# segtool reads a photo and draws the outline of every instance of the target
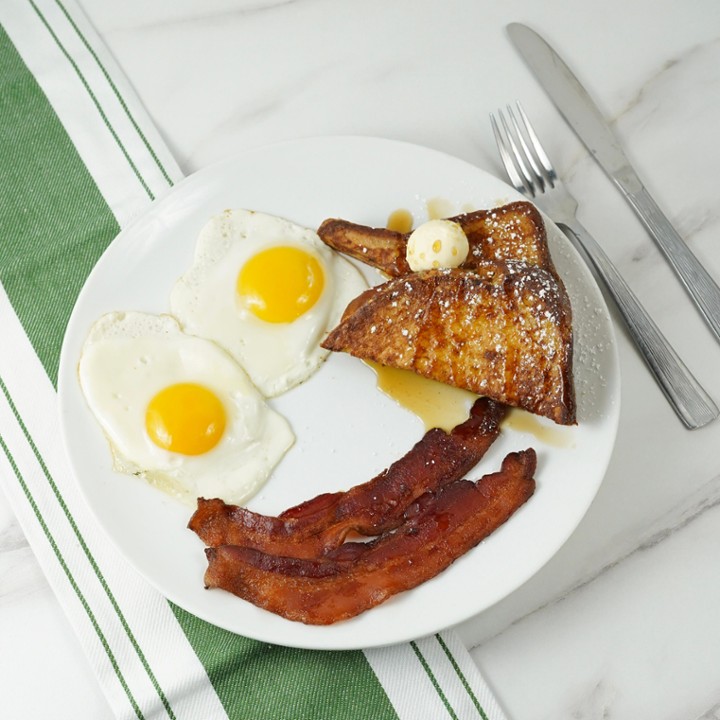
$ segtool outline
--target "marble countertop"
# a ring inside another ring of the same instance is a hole
[[[247,148],[283,139],[334,134],[372,135],[410,141],[458,156],[502,177],[488,120],[489,112],[521,98],[559,169],[580,202],[580,219],[603,245],[670,341],[717,402],[720,398],[720,349],[634,214],[558,114],[507,39],[505,24],[520,20],[539,31],[560,50],[612,122],[649,189],[711,273],[720,279],[717,129],[720,125],[720,3],[710,0],[679,4],[673,0],[612,0],[585,2],[511,0],[493,5],[465,0],[371,0],[355,3],[326,0],[225,0],[161,2],[81,0],[81,5],[125,72],[186,174]],[[720,421],[693,433],[682,428],[619,324],[617,330],[622,376],[621,418],[615,451],[601,489],[578,529],[539,573],[503,601],[460,626],[459,632],[511,720],[720,718],[720,575],[715,566],[720,530]],[[110,709],[5,500],[0,496],[0,635],[13,652],[0,653],[3,718],[110,718]],[[36,693],[39,675],[48,692]]]

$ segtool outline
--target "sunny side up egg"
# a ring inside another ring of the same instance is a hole
[[[197,497],[222,497],[226,502],[239,504],[253,495],[266,480],[295,439],[287,420],[270,408],[245,373],[229,355],[211,341],[184,334],[174,317],[133,312],[105,314],[94,324],[83,347],[78,368],[79,381],[88,404],[101,426],[112,449],[115,470],[142,476],[150,483],[190,504],[194,504]]]
[[[339,321],[348,303],[367,288],[364,278],[353,265],[326,246],[314,231],[278,217],[246,210],[226,210],[205,224],[198,238],[193,265],[173,288],[170,299],[171,311],[186,332],[213,340],[230,353],[243,367],[259,390],[267,397],[277,396],[307,379],[322,363],[329,353],[319,346],[325,336]]]

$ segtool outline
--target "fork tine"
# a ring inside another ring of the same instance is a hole
[[[515,189],[524,194],[530,193],[532,195],[534,194],[532,189],[527,183],[517,168],[514,160],[509,151],[505,140],[503,137],[494,115],[491,112],[490,117],[491,124],[501,159],[510,180]]]
[[[541,167],[541,163],[539,159],[528,144],[523,129],[514,114],[512,107],[508,104],[507,109],[508,117],[516,138],[522,148],[524,157],[530,166],[533,172],[540,192],[544,192],[548,179],[545,173]],[[531,144],[534,139],[528,134]],[[527,119],[523,116],[523,122]],[[524,129],[527,131],[527,124]]]
[[[552,188],[554,186],[557,176],[553,166],[538,137],[531,123],[520,102],[516,101],[517,109],[520,116],[531,145],[532,152],[528,151],[528,155],[533,156],[543,168],[544,173],[538,170],[538,174],[543,175]]]
[[[504,134],[515,164],[520,174],[523,178],[531,196],[534,198],[538,190],[542,191],[543,187],[537,182],[538,178],[526,165],[526,158],[523,152],[519,148],[514,135],[508,123],[502,110],[498,110],[498,113]]]

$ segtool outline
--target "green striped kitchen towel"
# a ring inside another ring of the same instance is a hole
[[[307,651],[268,645],[223,631],[186,613],[163,598],[108,544],[79,494],[60,443],[56,388],[61,341],[75,300],[89,271],[116,234],[181,179],[181,172],[123,76],[73,0],[1,0],[0,5],[0,333],[0,484],[97,674],[99,682],[118,718],[216,719],[395,718],[478,718],[500,720],[504,716],[462,644],[451,631],[399,646],[363,651]]]

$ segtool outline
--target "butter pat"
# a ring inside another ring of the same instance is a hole
[[[416,271],[440,268],[453,268],[458,266],[466,260],[469,250],[469,245],[466,235],[459,224],[449,220],[436,219],[423,223],[411,233],[407,244],[406,257],[411,270]]]

